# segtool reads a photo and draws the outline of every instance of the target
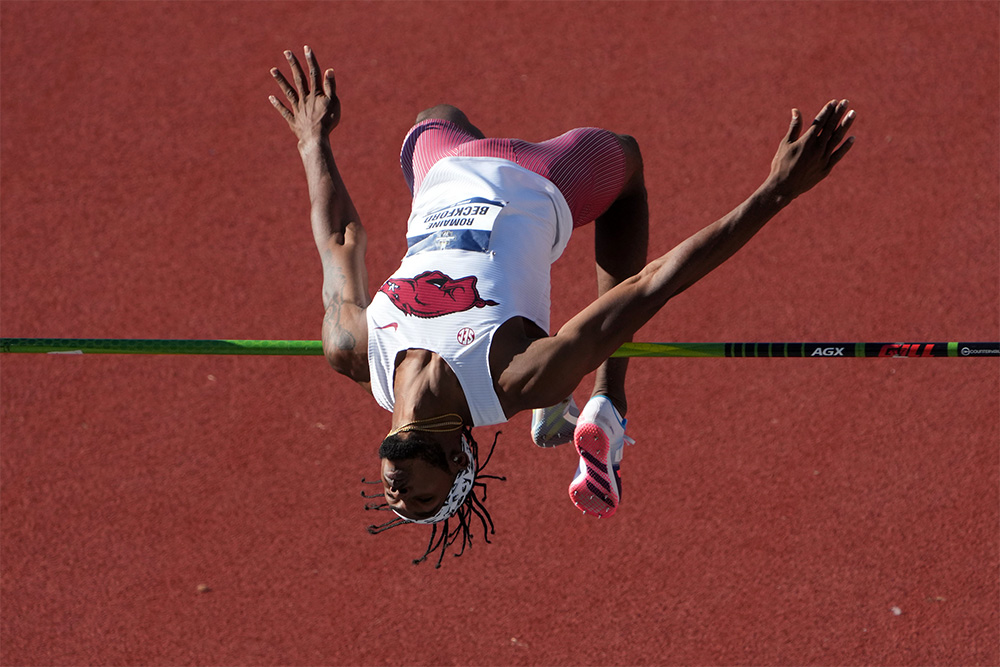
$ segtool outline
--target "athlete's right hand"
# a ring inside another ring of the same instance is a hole
[[[299,140],[300,144],[324,137],[339,124],[341,112],[340,102],[336,94],[336,87],[333,69],[328,69],[322,76],[314,54],[309,46],[304,46],[304,52],[309,71],[308,80],[294,54],[290,51],[284,52],[290,66],[295,87],[293,88],[278,68],[271,68],[271,73],[287,99],[291,109],[287,107],[273,95],[269,97],[271,103],[288,123],[290,128]]]
[[[837,163],[843,158],[853,145],[854,136],[843,139],[856,118],[854,111],[848,112],[848,100],[832,100],[821,110],[809,128],[803,132],[801,112],[793,110],[791,125],[773,160],[769,182],[777,194],[790,200],[804,193],[826,178]]]

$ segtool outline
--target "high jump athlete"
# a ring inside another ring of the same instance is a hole
[[[626,360],[609,356],[669,301],[729,258],[783,208],[824,179],[851,148],[855,137],[844,138],[855,117],[846,100],[827,102],[807,129],[796,109],[764,183],[737,208],[647,264],[648,210],[641,154],[634,138],[595,128],[579,128],[542,143],[487,137],[458,109],[444,104],[421,112],[403,142],[400,164],[414,199],[406,230],[407,250],[399,267],[371,296],[365,266],[366,233],[336,165],[328,136],[342,119],[333,70],[321,72],[311,48],[304,47],[306,72],[292,52],[285,51],[293,84],[276,67],[270,71],[288,103],[269,98],[296,136],[308,183],[312,230],[323,264],[323,350],[332,368],[363,386],[392,416],[391,428],[379,447],[381,494],[385,502],[369,508],[392,510],[397,517],[369,531],[376,532],[409,522],[435,525],[423,560],[439,546],[442,554],[461,535],[461,550],[470,542],[473,513],[487,532],[484,477],[471,427],[502,423],[523,410],[533,410],[532,437],[543,448],[573,440],[581,460],[568,490],[572,502],[585,513],[607,518],[616,512],[622,493],[618,472],[626,440]],[[550,266],[564,250],[574,228],[594,221],[598,298],[550,336]],[[591,400],[578,412],[571,395],[584,376],[597,369]]]

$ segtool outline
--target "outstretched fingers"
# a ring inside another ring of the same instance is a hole
[[[305,57],[309,72],[309,89],[313,94],[317,94],[321,89],[328,98],[333,99],[335,96],[336,88],[333,69],[328,69],[322,73],[322,79],[320,68],[314,52],[307,44],[304,48]]]
[[[309,46],[305,46],[304,50],[306,62],[308,69],[308,81],[300,64],[294,54],[290,51],[286,50],[284,54],[289,63],[295,85],[292,86],[278,68],[272,68],[270,72],[293,107],[297,105],[300,99],[304,99],[312,92],[323,90],[328,97],[334,97],[335,91],[335,84],[333,70],[329,69],[321,76],[321,71],[314,53]]]
[[[336,99],[336,84],[334,70],[332,69],[327,69],[324,76],[323,83],[323,88],[325,95],[331,99]]]
[[[796,108],[792,110],[792,117],[787,135],[785,139],[786,143],[792,143],[798,140],[801,133],[802,123],[802,118],[800,110]]]
[[[844,157],[854,144],[854,137],[852,136],[847,139],[836,151],[831,154],[827,166],[827,170],[831,169]]]
[[[270,70],[272,76],[290,103],[294,106],[297,104],[299,97],[294,88],[289,83],[279,69],[275,67]]]
[[[830,110],[825,120],[822,133],[829,138],[838,126],[848,106],[848,102],[845,98],[837,102],[830,102]]]
[[[294,114],[286,107],[274,96],[270,94],[269,101],[281,115],[284,119],[290,123],[294,122]]]
[[[847,112],[849,103],[847,99],[829,101],[815,118],[806,136],[827,159],[826,170],[832,169],[835,164],[844,157],[853,144],[855,138],[851,137],[844,142],[844,138],[854,121],[856,116],[854,111]]]
[[[269,71],[287,100],[282,102],[275,96],[269,96],[269,101],[288,123],[295,134],[302,140],[306,136],[313,139],[316,129],[327,134],[339,123],[340,113],[340,103],[336,96],[336,85],[332,69],[321,70],[311,46],[304,46],[304,63],[301,63],[290,50],[283,51],[291,71],[290,78],[294,84],[276,67]]]
[[[299,98],[303,98],[308,94],[309,90],[306,84],[305,75],[298,60],[290,50],[286,50],[284,53],[289,63],[295,85]]]
[[[305,57],[309,72],[309,83],[311,91],[317,91],[321,89],[322,85],[320,78],[320,70],[314,53],[310,47],[307,44],[304,48]]]
[[[836,108],[837,104],[836,100],[830,100],[820,111],[813,120],[807,134],[807,139],[817,139],[825,134],[828,123]]]
[[[849,102],[845,100],[830,100],[817,114],[808,128],[803,128],[801,115],[797,110],[793,110],[791,123],[785,139],[780,145],[772,163],[771,179],[781,194],[792,199],[808,191],[827,176],[833,168],[850,150],[854,142],[854,137],[847,137],[855,118],[855,113],[848,110]]]
[[[840,145],[854,121],[856,115],[853,109],[843,117],[843,119],[833,132],[827,146],[827,151],[832,153]]]
[[[824,142],[828,142],[841,121],[848,106],[848,101],[846,100],[832,100],[826,104],[813,121],[811,129],[815,138],[820,139]]]

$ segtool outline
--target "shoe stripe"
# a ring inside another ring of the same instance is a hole
[[[600,498],[603,502],[607,504],[609,508],[613,508],[615,504],[613,500],[607,495],[599,489],[593,485],[589,479],[588,480],[586,485],[589,490]]]
[[[605,488],[606,492],[611,492],[611,486],[609,481],[598,471],[588,466],[588,481],[593,481],[598,483]]]
[[[601,469],[606,469],[606,462],[599,459],[586,450],[579,450],[578,448],[579,455],[596,468]]]

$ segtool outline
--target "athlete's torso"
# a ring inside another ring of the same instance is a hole
[[[564,198],[550,181],[505,159],[474,157],[448,157],[432,166],[414,199],[407,230],[408,251],[399,268],[385,282],[367,309],[371,391],[381,406],[392,411],[395,401],[393,382],[398,352],[408,349],[426,349],[445,359],[463,388],[475,426],[507,421],[490,372],[490,349],[497,330],[511,318],[524,318],[548,333],[550,300],[550,265],[562,253],[572,230],[572,219]]]

